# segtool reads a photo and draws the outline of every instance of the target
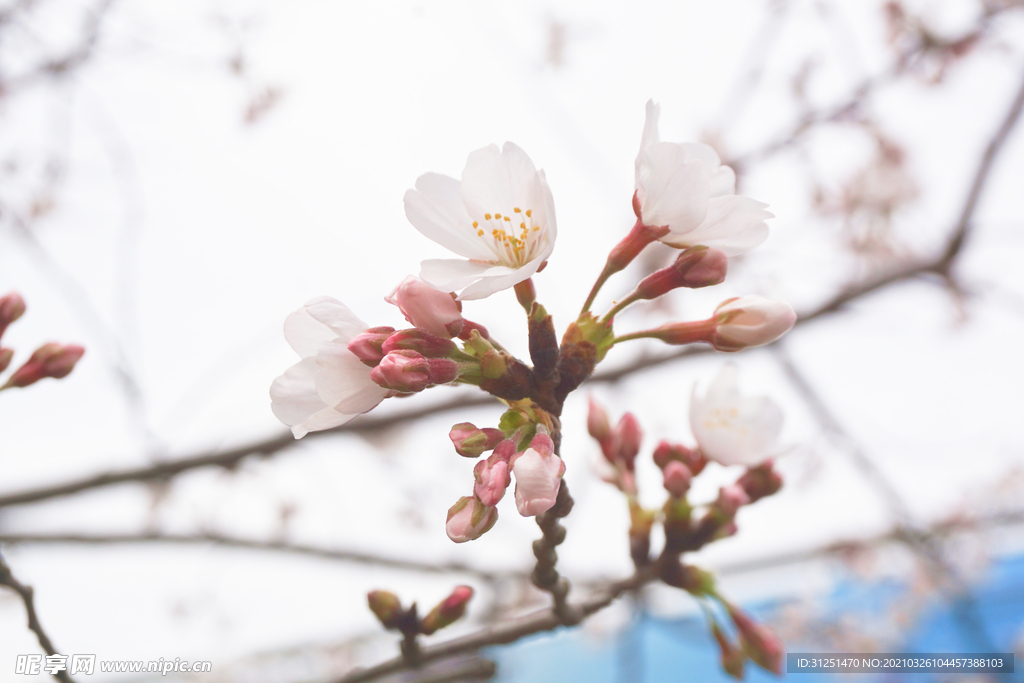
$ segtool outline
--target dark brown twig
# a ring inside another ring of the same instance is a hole
[[[25,607],[28,620],[28,627],[36,636],[40,645],[47,655],[53,655],[58,654],[56,649],[40,623],[34,605],[34,593],[32,587],[20,583],[13,575],[1,554],[0,556],[0,585],[9,587],[19,595]],[[75,683],[67,671],[63,670],[53,674],[54,678],[65,683]]]

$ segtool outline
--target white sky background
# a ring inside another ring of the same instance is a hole
[[[737,156],[785,133],[799,114],[789,94],[790,80],[809,57],[818,60],[807,90],[816,105],[843,100],[861,79],[888,67],[879,2],[792,2],[783,22],[765,27],[767,0],[703,2],[391,3],[139,1],[114,5],[93,60],[69,80],[37,86],[0,101],[0,151],[19,165],[0,174],[0,201],[18,212],[37,198],[46,159],[65,162],[51,211],[32,225],[44,257],[6,221],[0,222],[0,293],[17,288],[28,301],[28,313],[3,339],[24,357],[43,340],[81,342],[89,351],[70,378],[0,395],[0,491],[11,491],[278,434],[267,393],[271,380],[295,360],[280,331],[285,315],[316,295],[333,294],[374,326],[402,322],[383,297],[423,259],[447,255],[405,220],[401,195],[426,170],[458,176],[470,150],[513,139],[547,172],[557,208],[559,237],[549,268],[534,281],[559,330],[574,317],[608,250],[631,226],[633,167],[648,97],[662,103],[662,138],[682,141],[718,131],[723,150]],[[901,285],[794,333],[785,347],[904,498],[921,524],[936,519],[992,487],[1024,461],[1019,433],[1024,241],[1024,134],[1005,146],[983,198],[960,271],[974,291],[963,322],[946,291],[925,281]],[[476,542],[455,547],[443,533],[446,508],[471,490],[473,464],[454,454],[446,433],[452,423],[496,420],[499,408],[444,414],[371,443],[352,435],[303,444],[268,461],[246,460],[236,473],[202,470],[176,478],[155,506],[150,488],[131,485],[0,511],[3,532],[215,531],[265,539],[281,533],[281,506],[297,508],[286,533],[291,540],[412,558],[457,560],[492,568],[529,567],[536,525],[518,516],[508,495],[495,530]],[[212,659],[215,669],[250,654],[374,632],[365,591],[385,587],[430,606],[466,577],[440,578],[240,551],[150,547],[22,547],[4,551],[19,578],[35,586],[41,619],[62,652],[97,653],[101,659]],[[921,196],[896,216],[894,234],[902,252],[934,253],[952,226],[984,146],[1021,80],[1024,30],[1019,13],[1001,18],[997,32],[1009,47],[972,53],[936,88],[908,79],[872,100],[870,111],[906,150]],[[806,146],[750,168],[741,192],[771,204],[773,235],[713,291],[672,295],[675,317],[702,317],[726,297],[755,292],[811,308],[866,267],[844,250],[838,219],[824,219],[809,210],[808,158],[820,183],[835,188],[871,158],[871,140],[841,125],[812,134]],[[708,565],[879,533],[891,523],[874,493],[810,417],[769,351],[736,354],[745,388],[774,396],[787,410],[786,442],[799,447],[780,465],[789,483],[781,494],[740,514],[741,533],[697,559]],[[585,390],[570,399],[564,416],[567,477],[577,502],[559,564],[571,579],[628,573],[625,505],[588,466],[596,451],[584,431]],[[714,356],[592,389],[615,417],[632,409],[646,430],[645,457],[661,438],[690,441],[686,410],[693,381],[708,383],[725,358]],[[525,319],[510,290],[464,308],[513,350],[525,354]],[[0,594],[0,672],[18,654],[38,651],[17,600]],[[32,34],[58,47],[84,4],[54,0],[33,13]],[[977,2],[922,2],[936,30],[958,35],[978,11]],[[737,78],[750,67],[752,43],[774,34],[760,87],[750,93]],[[265,87],[279,88],[282,99],[253,124],[244,123],[246,106]],[[130,402],[114,374],[117,353],[115,338],[143,393]],[[620,329],[640,329],[669,313],[640,308],[621,317]],[[561,64],[547,59],[552,26],[565,32]],[[705,496],[738,473],[711,470],[702,477]],[[630,274],[612,279],[598,305],[632,288]],[[652,465],[642,473],[652,505],[661,499]],[[441,387],[403,405],[421,405],[455,391]],[[38,45],[5,47],[11,65]],[[240,78],[228,66],[241,47],[247,67]],[[614,350],[611,365],[643,349]]]

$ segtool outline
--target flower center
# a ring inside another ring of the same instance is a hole
[[[494,263],[511,267],[518,268],[532,260],[538,250],[543,232],[540,225],[533,217],[531,208],[524,211],[520,207],[515,207],[512,214],[493,213],[485,213],[483,222],[473,221],[472,227],[478,237],[484,241],[495,256]]]

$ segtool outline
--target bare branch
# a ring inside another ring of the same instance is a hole
[[[28,627],[36,636],[40,645],[48,655],[56,655],[57,651],[39,621],[34,604],[34,593],[32,587],[20,583],[13,575],[1,554],[0,557],[0,585],[9,587],[19,595],[25,607],[28,620]],[[65,683],[75,683],[66,670],[53,674],[54,678]]]
[[[373,554],[283,541],[247,539],[216,533],[188,534],[148,533],[100,534],[52,533],[32,534],[0,533],[0,544],[13,545],[46,545],[63,544],[96,545],[153,544],[188,545],[212,545],[261,551],[287,553],[323,559],[427,573],[451,573],[472,575],[488,581],[515,577],[526,578],[526,573],[486,571],[458,562],[431,563],[400,558],[391,558]]]

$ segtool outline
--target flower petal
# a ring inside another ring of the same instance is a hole
[[[771,456],[782,427],[783,416],[780,408],[767,397],[744,397],[739,394],[737,384],[738,370],[730,363],[718,375],[703,397],[698,396],[696,385],[691,399],[690,416],[691,428],[701,450],[707,457],[725,465],[757,465]]]
[[[386,397],[388,390],[374,383],[370,377],[371,369],[365,365],[351,352],[347,349],[347,342],[338,339],[321,346],[315,360],[318,369],[315,376],[316,390],[323,402],[338,411],[348,414],[362,414],[376,406]]]
[[[458,259],[429,259],[421,262],[420,278],[435,288],[445,291],[457,291],[478,280],[490,271],[511,272],[509,268],[502,266],[496,266],[489,262],[471,261],[466,261]]]
[[[643,130],[640,148],[641,154],[645,148],[660,142],[659,128],[660,106],[651,99],[646,103],[645,123]],[[637,186],[639,186],[641,156],[639,152],[635,162],[635,169]]]
[[[356,415],[346,415],[326,406],[317,393],[315,383],[316,366],[315,359],[310,357],[290,367],[272,383],[270,394],[272,401],[271,408],[277,418],[292,428],[295,438],[300,438],[309,432],[326,429],[343,424],[352,419]]]
[[[458,300],[474,300],[484,298],[494,293],[510,287],[531,277],[536,272],[543,260],[539,257],[515,270],[501,266],[493,268],[485,273],[475,282],[466,287],[458,296]]]
[[[328,296],[322,296],[313,299],[306,303],[304,307],[311,317],[334,332],[335,337],[343,339],[346,343],[354,337],[368,329],[368,325],[356,316],[348,307],[338,300]]]
[[[668,225],[673,233],[682,234],[694,229],[704,220],[708,206],[709,169],[701,160],[686,161],[683,145],[663,142],[648,147],[641,152],[637,182],[644,224],[655,226]]]
[[[493,255],[482,240],[478,239],[470,217],[463,202],[459,181],[448,176],[428,172],[417,179],[416,189],[407,191],[404,198],[406,216],[412,225],[425,236],[457,254],[472,259],[493,259]]]
[[[729,256],[738,255],[761,244],[767,239],[769,230],[765,220],[774,216],[764,208],[768,205],[747,197],[735,195],[710,198],[706,218],[696,229],[681,235],[669,233],[661,241],[671,246],[682,248],[691,246],[702,245],[719,249]]]
[[[513,143],[507,141],[501,150],[493,144],[469,154],[462,176],[461,195],[467,211],[475,220],[482,221],[485,214],[506,213],[518,208],[525,210],[531,209],[535,212],[543,211],[546,205],[545,196],[546,183],[542,183],[536,168],[525,151]],[[534,216],[547,229],[547,221],[553,221],[554,216]]]
[[[287,316],[284,323],[284,334],[286,340],[301,358],[308,358],[316,355],[317,350],[323,344],[337,337],[336,333],[327,326],[313,318],[304,306]]]

